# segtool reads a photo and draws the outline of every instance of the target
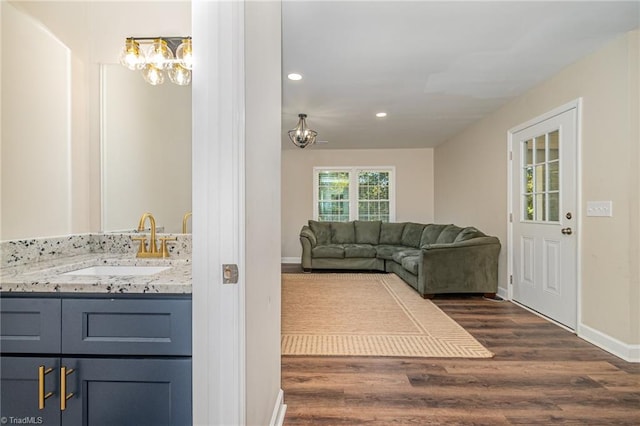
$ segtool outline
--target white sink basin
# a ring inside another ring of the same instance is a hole
[[[140,276],[153,275],[172,268],[169,266],[127,266],[107,265],[105,266],[94,266],[76,270],[64,273],[63,275],[97,276],[132,276],[130,275]]]

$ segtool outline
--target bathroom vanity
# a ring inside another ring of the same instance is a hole
[[[26,263],[3,268],[0,299],[1,405],[0,417],[7,419],[7,423],[25,423],[55,425],[188,425],[192,422],[191,306],[190,259],[176,257],[162,260],[139,260],[128,253],[98,251]]]

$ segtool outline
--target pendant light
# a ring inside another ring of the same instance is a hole
[[[307,115],[303,113],[298,114],[299,119],[297,124],[295,128],[288,131],[288,135],[293,144],[300,148],[304,148],[316,142],[317,132],[311,129],[309,129],[306,123],[306,119]]]

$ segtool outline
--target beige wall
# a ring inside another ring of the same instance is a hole
[[[2,161],[1,170],[2,192],[2,209],[1,240],[69,234],[72,230],[72,171],[71,167],[72,145],[71,101],[72,91],[71,77],[72,73],[71,51],[41,24],[16,9],[10,3],[2,2],[2,80],[1,101],[4,106],[1,125],[2,133]],[[43,58],[47,64],[46,70],[41,69]]]
[[[246,221],[245,226],[246,244],[246,294],[245,298],[246,326],[246,425],[269,425],[280,390],[280,233],[280,182],[281,62],[280,1],[245,3],[246,142],[245,159],[246,192],[245,201]]]
[[[583,224],[578,231],[582,239],[581,258],[581,324],[626,344],[640,344],[638,328],[640,321],[638,236],[640,220],[638,205],[639,186],[638,123],[638,31],[617,39],[595,53],[572,65],[444,144],[435,149],[435,221],[476,225],[485,232],[498,236],[505,246],[507,239],[507,130],[579,97],[583,98],[581,161],[582,204],[579,213]],[[586,201],[613,200],[614,217],[609,218],[585,217]],[[507,265],[506,261],[507,247],[503,247],[500,260],[500,288],[506,289]]]
[[[395,166],[396,174],[395,186],[396,190],[396,221],[412,221],[422,223],[434,222],[434,194],[433,149],[361,150],[331,150],[307,148],[308,149],[286,149],[282,151],[282,258],[300,258],[301,248],[298,236],[301,228],[313,215],[313,168],[333,166]]]

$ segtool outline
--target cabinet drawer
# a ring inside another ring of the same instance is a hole
[[[60,353],[61,300],[57,299],[23,298],[0,298],[0,352],[5,353]]]
[[[183,299],[162,300],[124,299],[63,299],[62,304],[62,352],[68,354],[132,355],[191,356],[191,301]]]

